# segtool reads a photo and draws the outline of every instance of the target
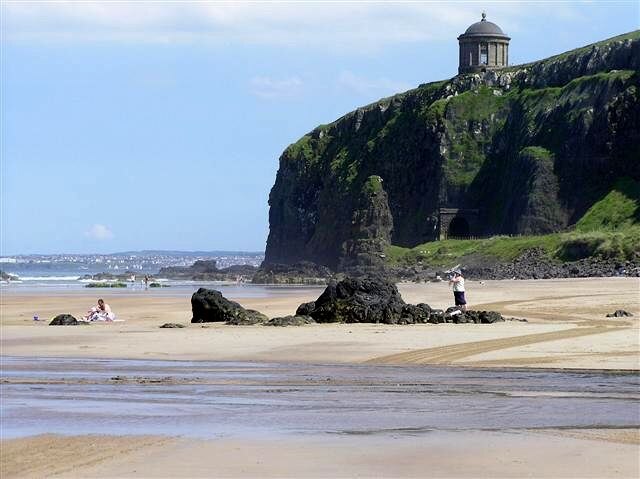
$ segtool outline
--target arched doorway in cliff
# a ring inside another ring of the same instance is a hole
[[[482,227],[480,221],[480,211],[477,209],[440,208],[439,210],[437,238],[443,240],[450,238],[468,238],[482,234]]]
[[[464,217],[458,216],[452,219],[448,229],[448,238],[468,238],[470,235],[470,227],[468,221]]]

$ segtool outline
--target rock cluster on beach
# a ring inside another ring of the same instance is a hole
[[[263,263],[253,276],[252,283],[257,284],[326,284],[333,276],[332,271],[325,266],[318,265],[309,261],[302,261],[294,264]]]
[[[193,316],[192,323],[213,322],[223,322],[230,325],[298,326],[316,323],[381,323],[385,324],[468,323],[489,324],[505,320],[500,313],[492,311],[463,311],[456,307],[449,308],[445,311],[431,308],[428,304],[422,303],[415,305],[405,303],[394,283],[380,278],[347,278],[338,282],[332,281],[316,301],[301,304],[294,315],[269,319],[261,313],[246,309],[237,303],[224,298],[219,291],[201,288],[191,298]]]
[[[457,308],[453,307],[444,311],[431,308],[428,304],[422,303],[415,305],[405,303],[394,283],[380,278],[347,278],[339,282],[331,282],[322,294],[315,302],[305,303],[299,306],[295,314],[311,316],[317,323],[374,323],[397,324],[440,323],[480,323],[487,324],[505,320],[500,313],[489,311],[468,311],[464,312]]]
[[[193,294],[191,301],[193,314],[192,323],[215,322],[223,322],[228,325],[241,326],[259,325],[263,324],[267,326],[300,326],[306,324],[311,324],[315,322],[311,317],[303,315],[288,316],[269,319],[266,315],[254,310],[244,308],[239,304],[224,297],[221,292],[212,289],[200,288],[197,292]],[[164,325],[160,327],[177,327]]]
[[[512,262],[506,263],[495,263],[488,265],[470,265],[465,268],[465,276],[474,279],[542,279],[561,278],[594,277],[630,276],[636,277],[640,275],[640,263],[631,261],[619,261],[611,259],[592,257],[570,262],[556,262],[549,260],[541,249],[533,248],[526,251]]]
[[[503,262],[479,257],[464,257],[457,260],[463,262],[465,277],[474,280],[492,280],[515,279],[519,280],[565,278],[608,277],[640,277],[640,261],[619,261],[614,259],[595,257],[584,258],[576,261],[556,261],[549,259],[540,248],[530,248],[512,261]],[[261,284],[327,284],[332,280],[339,280],[346,277],[346,273],[336,273],[325,267],[308,262],[291,265],[263,265],[256,273],[251,282]],[[373,275],[383,277],[395,282],[403,281],[424,282],[432,281],[438,277],[445,277],[444,268],[431,267],[427,265],[391,266],[381,263],[367,266],[351,265],[348,269],[348,276],[365,278]]]
[[[257,267],[249,265],[233,265],[226,268],[218,269],[216,260],[199,260],[188,266],[174,266],[161,268],[157,276],[172,279],[181,279],[199,281],[249,281],[257,271]]]
[[[266,326],[300,326],[310,324],[314,324],[316,321],[309,316],[305,315],[297,315],[293,315],[281,317],[275,317],[263,324]]]
[[[130,282],[132,277],[136,276],[141,277],[139,272],[128,270],[122,273],[116,273],[104,272],[92,274],[85,274],[80,278],[86,280],[103,281],[112,281],[114,280],[122,282]]]
[[[620,310],[620,309],[612,313],[607,314],[606,317],[633,317],[633,314],[628,312],[624,310]]]

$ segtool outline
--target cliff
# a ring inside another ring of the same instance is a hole
[[[544,60],[489,73],[460,75],[449,80],[421,85],[417,88],[358,109],[330,124],[318,127],[287,148],[280,157],[278,173],[269,198],[270,229],[264,263],[292,263],[309,260],[335,269],[374,262],[388,244],[411,247],[438,237],[438,214],[441,207],[475,209],[479,218],[469,233],[475,236],[494,234],[540,234],[560,231],[573,224],[623,176],[640,180],[640,30]]]

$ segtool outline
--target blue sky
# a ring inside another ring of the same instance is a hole
[[[532,61],[639,28],[640,8],[637,1],[569,2],[55,2],[6,2],[2,2],[1,75],[1,254],[74,252],[84,253],[147,249],[263,251],[268,231],[268,197],[283,149],[320,123],[329,123],[352,109],[419,84],[451,77],[457,70],[457,36],[479,18],[482,10],[511,37],[510,60],[512,64]]]

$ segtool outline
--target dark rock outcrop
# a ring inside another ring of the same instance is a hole
[[[463,313],[463,315],[466,319],[472,322],[480,324],[492,324],[497,322],[501,322],[505,321],[504,317],[500,313],[493,311],[477,311],[469,310]]]
[[[160,269],[158,276],[173,279],[184,279],[196,281],[249,281],[253,276],[258,268],[251,265],[233,265],[226,268],[218,269],[216,260],[199,260],[194,262],[191,266],[179,266],[165,267]]]
[[[315,301],[310,302],[304,303],[299,306],[296,311],[296,316],[308,316],[310,313],[315,307]]]
[[[504,317],[499,312],[491,311],[481,311],[469,310],[463,311],[460,307],[454,306],[448,308],[444,313],[444,322],[458,324],[472,323],[481,324],[491,324],[505,321]]]
[[[60,314],[53,318],[53,319],[49,324],[49,326],[70,326],[83,325],[87,325],[90,323],[82,321],[79,321],[73,316],[69,314]]]
[[[158,327],[161,328],[183,328],[187,327],[183,324],[179,323],[165,323],[162,325]]]
[[[240,326],[249,326],[253,325],[262,324],[268,320],[267,316],[255,310],[246,309],[243,314],[239,314],[232,318],[226,321],[225,324],[229,325]]]
[[[625,261],[596,257],[583,258],[576,261],[559,262],[550,260],[541,249],[533,248],[526,251],[512,262],[506,263],[496,263],[481,265],[465,265],[465,277],[472,279],[538,279],[592,277],[633,276],[640,276],[640,264],[632,261]],[[572,254],[580,255],[580,251],[576,250]]]
[[[445,309],[444,316],[445,322],[450,323],[463,323],[470,322],[465,317],[461,308],[457,306],[453,306]]]
[[[432,310],[429,304],[421,303],[416,305],[411,304],[407,304],[403,307],[400,320],[399,319],[398,324],[409,324],[430,323]]]
[[[218,273],[217,262],[216,260],[199,260],[194,262],[191,266],[173,266],[161,268],[158,274],[159,276],[177,278],[189,278],[193,275],[198,274],[203,274]]]
[[[333,277],[332,271],[325,266],[321,266],[309,261],[303,261],[293,264],[263,263],[253,276],[252,283],[257,284],[327,284],[329,280]]]
[[[108,272],[104,272],[93,274],[87,274],[82,276],[82,279],[88,279],[96,281],[102,281],[115,280],[121,282],[130,282],[132,277],[136,277],[139,282],[141,278],[140,272],[130,271],[128,270],[124,272],[115,274]]]
[[[350,237],[343,244],[339,269],[353,276],[361,276],[382,271],[385,267],[385,250],[391,243],[391,235],[393,228],[393,219],[389,208],[388,197],[383,188],[383,180],[378,176],[371,176],[365,182],[361,190],[358,202],[352,216]]]
[[[193,317],[191,323],[216,322],[224,322],[237,325],[246,324],[254,324],[268,320],[266,316],[256,311],[244,309],[239,303],[228,300],[218,291],[205,288],[199,288],[192,296],[191,300]]]
[[[446,322],[445,317],[445,311],[444,311],[440,309],[434,309],[431,311],[430,318],[430,323],[437,324],[445,323]]]
[[[397,324],[401,318],[403,310],[406,305],[402,299],[395,284],[381,279],[361,279],[347,278],[339,282],[331,282],[317,300],[309,315],[316,321],[320,323],[336,322],[347,323],[376,323]]]
[[[613,313],[610,313],[605,316],[608,317],[631,317],[634,315],[624,310],[617,310]]]
[[[264,326],[301,326],[315,323],[312,317],[304,315],[300,315],[296,314],[295,316],[290,315],[290,316],[272,318],[272,319],[264,323]]]
[[[378,278],[347,278],[339,282],[330,283],[320,297],[314,302],[301,304],[298,308],[296,315],[307,314],[319,323],[339,322],[344,323],[424,324],[429,323],[435,324],[442,323],[468,323],[489,324],[505,320],[500,313],[491,311],[468,311],[464,312],[457,307],[451,307],[444,311],[431,308],[428,304],[422,303],[415,305],[405,303],[401,297],[395,284],[386,280]]]
[[[251,279],[258,269],[256,266],[245,264],[239,265],[232,265],[225,268],[218,270],[229,277],[238,276],[245,277],[243,278]]]

